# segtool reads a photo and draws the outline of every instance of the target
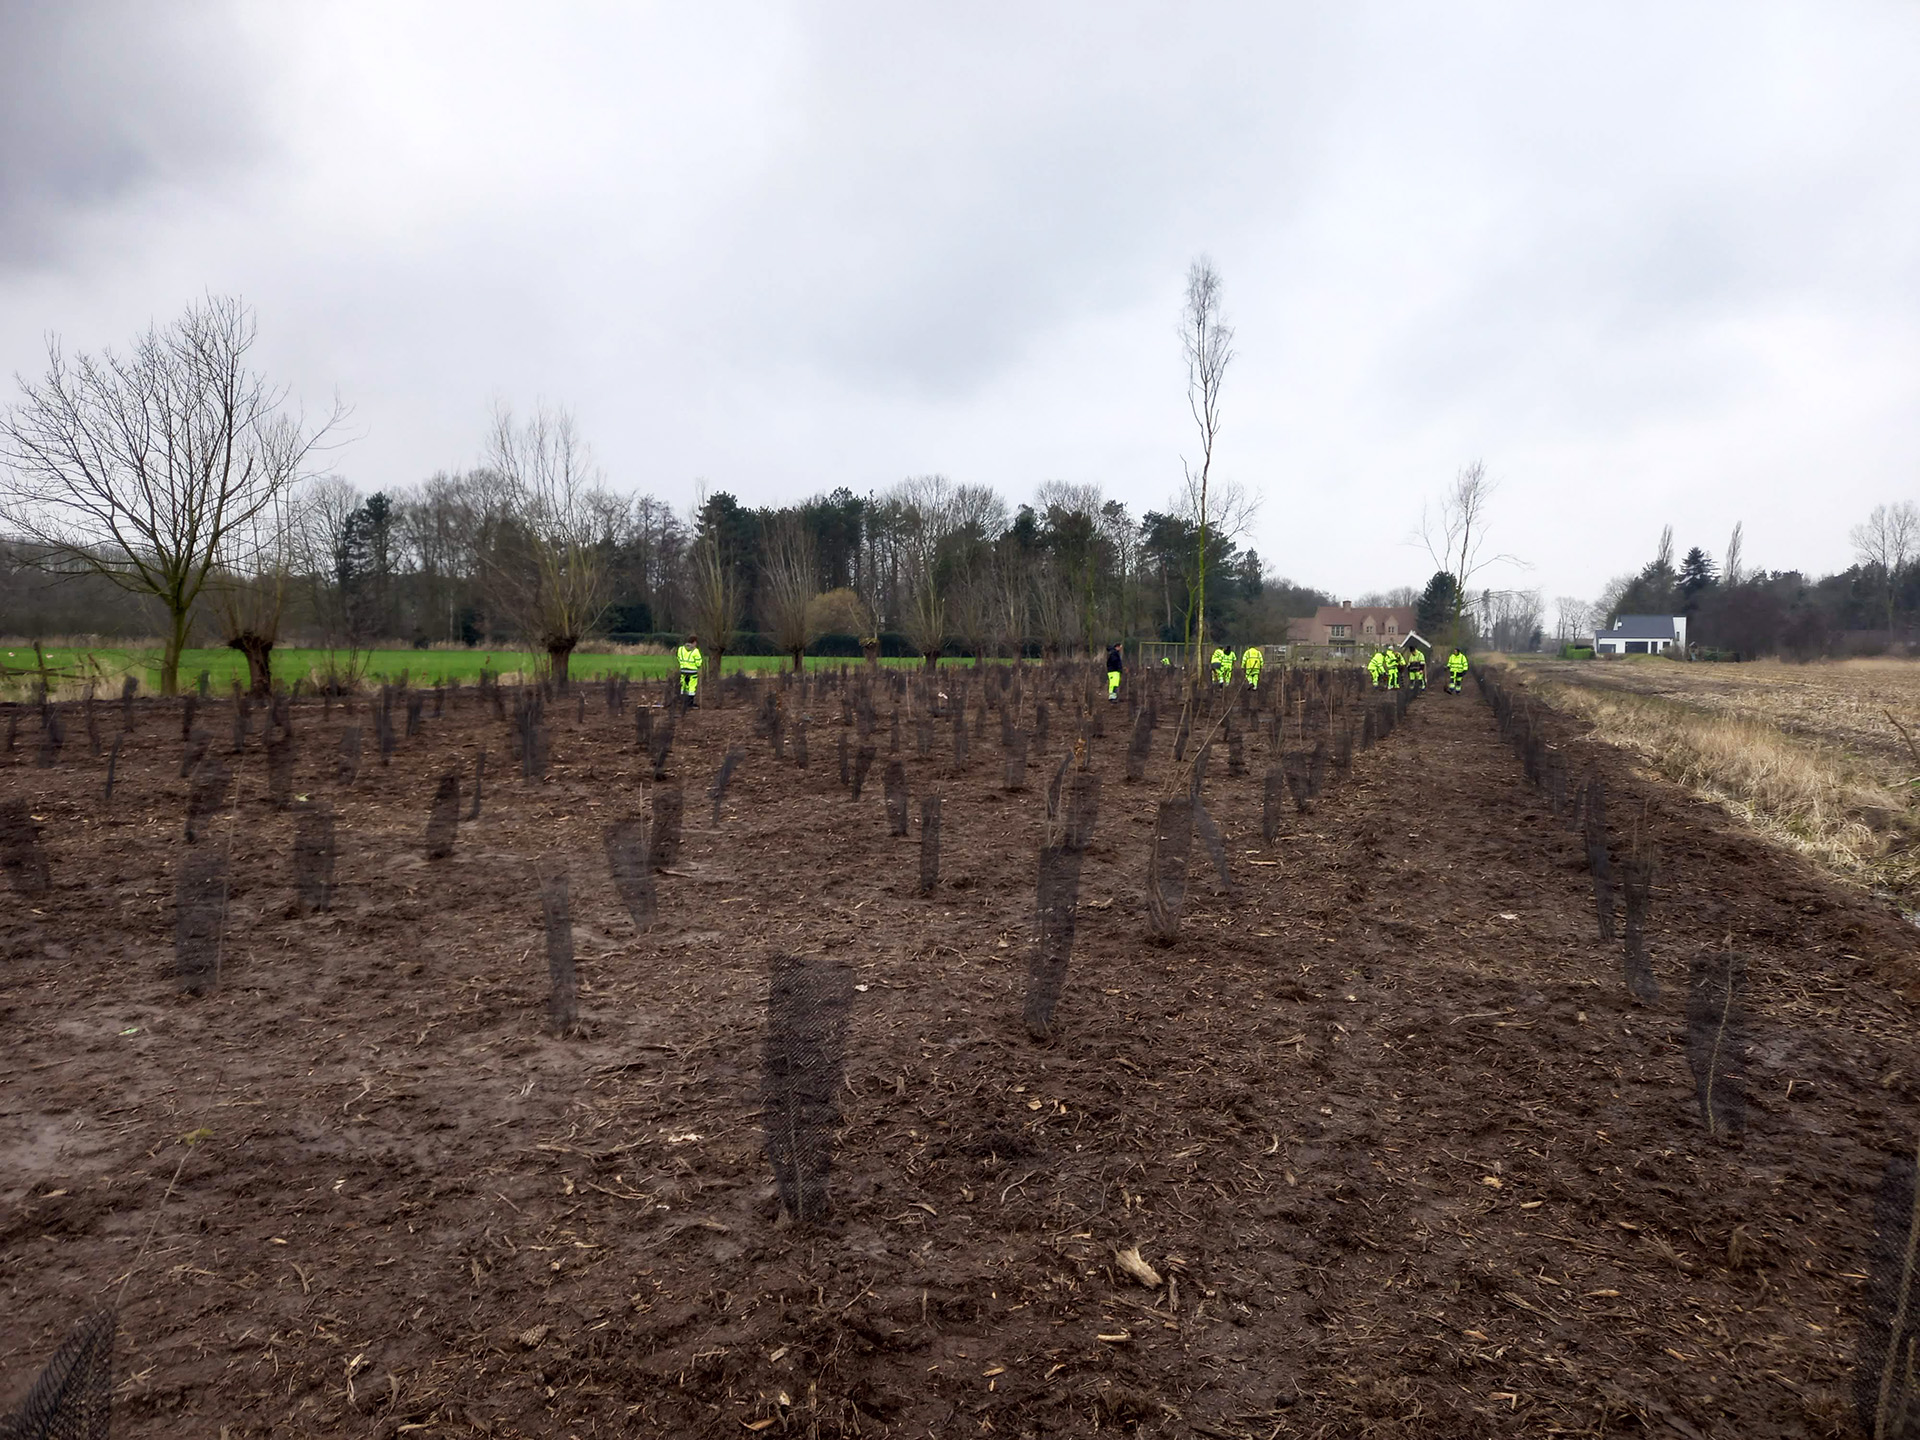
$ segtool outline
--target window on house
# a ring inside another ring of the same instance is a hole
[[[1350,633],[1350,627],[1343,624],[1329,625],[1329,633],[1331,638],[1347,638]]]

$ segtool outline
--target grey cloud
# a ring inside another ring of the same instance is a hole
[[[157,183],[201,177],[246,157],[252,148],[249,99],[261,67],[222,9],[204,5],[147,3],[143,0],[18,0],[0,7],[0,266],[18,267],[55,262],[63,255],[67,222]]]

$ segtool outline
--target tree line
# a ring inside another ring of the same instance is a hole
[[[494,414],[478,465],[389,492],[363,493],[322,465],[341,410],[310,422],[250,368],[255,318],[241,302],[214,297],[140,338],[131,352],[69,357],[52,341],[47,371],[0,420],[0,599],[12,630],[163,635],[162,689],[177,689],[180,654],[192,639],[214,637],[246,654],[257,688],[269,685],[274,645],[299,638],[345,657],[393,643],[510,646],[540,654],[563,681],[576,648],[596,637],[668,644],[693,631],[712,655],[747,649],[801,659],[808,651],[922,656],[1090,653],[1119,638],[1284,640],[1288,616],[1310,613],[1326,596],[1265,575],[1259,554],[1241,544],[1251,511],[1242,492],[1208,473],[1230,331],[1218,320],[1218,275],[1196,264],[1189,295],[1196,341],[1188,347],[1203,459],[1165,509],[1136,515],[1096,485],[1048,482],[1016,504],[991,487],[927,474],[862,494],[843,487],[782,507],[748,507],[727,492],[704,493],[684,516],[656,497],[614,492],[569,413]]]

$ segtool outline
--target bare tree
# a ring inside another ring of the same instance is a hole
[[[571,654],[600,621],[610,596],[609,544],[599,525],[605,513],[600,475],[568,412],[539,407],[528,421],[519,424],[504,407],[495,413],[487,460],[503,489],[504,513],[489,560],[490,581],[497,599],[527,642],[546,653],[556,685],[567,685]]]
[[[1743,558],[1743,522],[1736,522],[1731,533],[1722,568],[1722,584],[1729,589],[1740,586],[1746,579]]]
[[[188,641],[193,612],[233,536],[263,515],[298,477],[324,436],[345,414],[337,404],[326,422],[312,429],[283,409],[285,395],[249,368],[247,357],[256,337],[256,317],[238,298],[209,297],[163,328],[150,328],[127,355],[109,351],[68,359],[56,338],[48,339],[48,372],[38,383],[20,379],[22,399],[0,418],[0,515],[53,568],[97,573],[135,594],[154,597],[168,616],[161,670],[162,692],[177,693],[180,656]]]
[[[1563,644],[1570,644],[1583,636],[1592,637],[1597,617],[1594,606],[1589,602],[1573,597],[1564,596],[1556,598],[1555,603],[1557,613],[1556,638]]]
[[[1920,540],[1920,509],[1912,502],[1899,502],[1893,505],[1876,505],[1865,523],[1852,528],[1851,539],[1859,562],[1880,572],[1890,639],[1894,631],[1898,585],[1901,574],[1915,558],[1916,545]]]
[[[1541,591],[1536,590],[1482,590],[1477,597],[1481,618],[1481,633],[1493,650],[1509,653],[1530,651],[1537,647],[1543,611]]]
[[[790,657],[796,674],[803,669],[805,649],[820,633],[815,627],[815,599],[819,593],[816,553],[811,535],[793,515],[786,515],[771,526],[764,540],[762,604],[776,644]]]
[[[283,490],[267,508],[243,525],[229,529],[218,569],[208,586],[227,646],[241,652],[247,660],[252,693],[266,697],[272,690],[271,653],[279,637],[298,557],[301,496]]]
[[[1220,402],[1225,373],[1233,357],[1233,328],[1226,323],[1221,310],[1223,281],[1209,258],[1202,256],[1190,265],[1181,335],[1188,372],[1188,403],[1199,433],[1200,451],[1198,467],[1182,458],[1188,504],[1196,524],[1198,540],[1194,605],[1196,665],[1204,665],[1206,653],[1206,582],[1209,544],[1214,522],[1212,463],[1221,425]]]
[[[1477,461],[1461,470],[1440,500],[1437,514],[1424,507],[1418,535],[1437,569],[1455,577],[1451,643],[1457,643],[1471,579],[1493,564],[1519,564],[1511,555],[1486,553],[1490,501],[1497,485],[1486,475],[1483,463]]]
[[[725,703],[719,684],[724,656],[739,624],[742,606],[739,580],[731,557],[724,554],[717,527],[710,527],[696,541],[690,551],[689,610],[696,634],[701,638],[702,663],[716,707]],[[706,496],[703,488],[697,495],[694,512],[696,516],[705,508]]]

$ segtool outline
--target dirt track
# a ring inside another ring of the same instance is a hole
[[[1844,1423],[1872,1198],[1885,1158],[1920,1131],[1913,933],[1883,908],[1740,834],[1718,814],[1570,739],[1576,772],[1608,770],[1616,828],[1645,809],[1663,863],[1651,928],[1662,1003],[1629,1003],[1616,947],[1597,943],[1584,861],[1472,696],[1431,695],[1269,854],[1259,844],[1261,744],[1244,779],[1209,779],[1240,893],[1215,897],[1196,863],[1184,939],[1167,950],[1146,943],[1142,890],[1153,792],[1170,759],[1163,724],[1148,785],[1120,783],[1121,725],[1095,749],[1105,781],[1057,1044],[1032,1044],[1019,1024],[1043,794],[1001,794],[997,743],[977,740],[970,770],[908,759],[913,788],[946,795],[943,883],[931,901],[914,896],[918,842],[887,837],[877,776],[857,806],[837,786],[824,701],[808,772],[776,767],[743,708],[689,719],[672,770],[687,783],[687,841],[652,934],[637,937],[608,884],[599,824],[642,806],[628,720],[558,716],[547,784],[500,779],[450,861],[424,861],[419,840],[437,774],[485,746],[501,771],[506,729],[473,707],[435,725],[338,800],[342,889],[331,917],[293,918],[286,875],[292,822],[247,797],[233,825],[235,884],[225,985],[209,1000],[181,1000],[171,984],[172,874],[181,852],[178,722],[151,718],[129,744],[112,813],[99,804],[100,761],[0,771],[0,798],[31,796],[46,821],[56,892],[34,910],[10,896],[1,925],[1,1367],[14,1393],[79,1312],[110,1297],[159,1219],[122,1311],[120,1435],[1066,1434],[1456,1436],[1633,1433],[1745,1437],[1818,1435]],[[777,949],[826,950],[858,968],[832,1223],[817,1231],[779,1228],[756,1121],[765,957]],[[1705,1137],[1680,1041],[1687,955],[1728,940],[1748,953],[1755,1021],[1750,1134],[1732,1146]],[[535,859],[570,866],[586,1038],[548,1038]],[[326,790],[336,730],[304,714],[302,790]],[[717,832],[700,797],[729,742],[749,748]],[[1168,1282],[1144,1288],[1112,1263],[1131,1244]],[[161,1211],[185,1133],[205,1128]]]

